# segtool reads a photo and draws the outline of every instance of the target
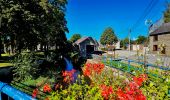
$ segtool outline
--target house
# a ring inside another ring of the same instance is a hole
[[[159,27],[153,31],[152,32],[151,31],[149,35],[150,43],[149,47],[151,52],[152,53],[157,53],[157,51],[159,51],[163,54],[165,54],[169,56],[170,56],[170,22],[168,23],[164,23]]]
[[[80,51],[80,55],[84,57],[88,56],[86,55],[94,51],[98,50],[99,44],[96,40],[91,37],[84,37],[80,39],[75,42],[74,44],[78,45]]]
[[[115,44],[112,45],[116,48],[114,49],[121,49],[120,46],[120,41],[119,41]],[[100,48],[100,49],[105,48],[107,47],[101,44],[99,44]]]
[[[140,50],[138,51],[143,51],[144,47],[144,45],[142,44],[135,44],[131,45],[131,50],[135,51]]]

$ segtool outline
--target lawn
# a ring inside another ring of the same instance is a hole
[[[0,63],[0,67],[8,67],[13,65],[10,63]]]
[[[10,63],[9,58],[12,56],[14,56],[6,53],[3,54],[1,54],[2,58],[0,62],[0,67],[5,67],[14,66]]]

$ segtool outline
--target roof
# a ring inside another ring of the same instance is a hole
[[[155,35],[165,34],[170,33],[170,21],[169,23],[165,23],[163,24],[158,28],[154,31],[150,33],[150,36]]]
[[[75,44],[79,44],[83,42],[88,39],[90,40],[94,40],[93,41],[96,45],[98,42],[91,37],[84,37],[80,39],[78,39],[75,43]]]

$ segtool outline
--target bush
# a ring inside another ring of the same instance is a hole
[[[60,89],[55,92],[53,92],[49,99],[54,100],[113,100],[115,99],[128,100],[132,99],[137,100],[146,100],[146,97],[145,97],[140,89],[143,85],[143,81],[144,83],[147,79],[147,75],[143,74],[142,74],[137,77],[133,77],[133,79],[127,80],[129,78],[124,78],[123,76],[116,73],[111,69],[106,67],[105,68],[103,64],[100,63],[96,64],[87,63],[89,64],[85,64],[85,66],[83,70],[84,75],[78,77],[78,80],[73,84],[69,84],[67,88],[60,87]],[[90,83],[88,82],[90,79]]]
[[[37,60],[39,58],[36,58],[35,54],[31,52],[32,53],[22,53],[15,55],[14,60],[12,61],[14,68],[14,79],[20,81],[22,80],[26,80],[34,77],[35,75],[36,77],[36,73],[38,70],[39,63],[38,65]]]
[[[98,86],[94,86],[92,87],[87,84],[86,84],[85,80],[83,76],[81,76],[81,80],[80,84],[79,82],[73,83],[75,84],[70,84],[68,88],[64,89],[58,90],[57,91],[52,93],[53,94],[49,97],[50,99],[51,100],[103,100],[103,99],[99,91],[100,91],[99,87]]]

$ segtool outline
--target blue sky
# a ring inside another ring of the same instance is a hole
[[[91,36],[96,39],[100,41],[100,37],[106,27],[112,27],[115,33],[119,39],[122,39],[128,36],[128,30],[135,24],[146,8],[151,1],[152,0],[68,0],[67,9],[66,14],[67,26],[69,30],[69,33],[67,33],[66,32],[68,40],[74,33],[78,33],[84,36]],[[145,20],[148,19],[152,20],[154,22],[162,17],[163,12],[165,9],[165,0],[154,0],[155,2],[153,8],[146,18],[140,21],[141,22],[136,29],[131,32],[131,39],[135,39],[137,36],[142,35],[147,35],[147,27],[145,24]]]

